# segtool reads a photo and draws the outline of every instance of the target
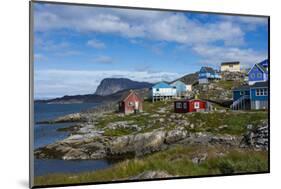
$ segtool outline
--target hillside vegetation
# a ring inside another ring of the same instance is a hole
[[[268,161],[266,152],[249,150],[233,149],[226,149],[220,146],[210,147],[193,145],[188,147],[180,146],[176,146],[168,150],[160,152],[141,158],[129,159],[116,164],[109,168],[93,172],[89,172],[78,174],[57,174],[40,177],[36,177],[35,182],[36,185],[68,184],[75,183],[100,182],[104,181],[127,180],[133,179],[143,172],[152,171],[161,171],[167,173],[170,177],[187,176],[196,176],[229,174],[242,173],[249,173],[264,172],[268,171]]]

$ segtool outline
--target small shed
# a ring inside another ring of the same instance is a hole
[[[119,102],[119,112],[127,114],[141,112],[143,111],[143,99],[136,94],[133,90],[128,91],[130,92],[125,93]]]
[[[208,110],[208,106],[207,102],[199,99],[195,99],[191,100],[179,100],[174,102],[174,109],[175,113],[182,113],[193,112],[206,111]]]

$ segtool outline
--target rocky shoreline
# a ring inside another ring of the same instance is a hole
[[[98,120],[104,117],[105,115],[101,113],[89,113],[84,112],[67,115],[48,122],[48,123],[77,122],[74,126],[65,129],[71,133],[70,136],[65,139],[35,150],[34,154],[36,158],[43,159],[83,160],[88,159],[110,159],[130,157],[137,157],[163,150],[178,144],[187,146],[192,144],[207,145],[221,145],[227,148],[230,147],[251,148],[259,150],[268,150],[268,125],[267,121],[263,121],[255,129],[248,125],[248,130],[244,135],[238,136],[226,134],[216,134],[209,132],[195,132],[186,128],[194,128],[193,124],[186,123],[186,121],[179,122],[179,120],[175,118],[174,119],[168,118],[171,122],[177,123],[177,126],[167,129],[166,126],[154,129],[148,132],[142,131],[142,128],[135,124],[130,123],[130,121],[121,121],[111,123],[102,128],[98,126]],[[131,133],[121,136],[114,136],[106,135],[105,133],[108,129],[112,130],[121,129],[130,129]],[[159,118],[161,124],[165,124],[164,121]]]

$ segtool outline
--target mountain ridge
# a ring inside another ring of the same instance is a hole
[[[130,79],[126,78],[106,78],[102,80],[96,90],[95,95],[105,96],[110,95],[123,90],[130,89],[136,89],[147,88],[151,88],[153,84],[146,82],[142,82],[134,81]]]

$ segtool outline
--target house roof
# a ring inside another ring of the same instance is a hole
[[[248,75],[249,73],[255,66],[259,68],[262,72],[267,73],[268,71],[267,72],[268,63],[268,59],[265,60],[259,63],[253,65],[253,67],[249,70]]]
[[[195,101],[208,102],[206,100],[198,99],[184,99],[180,100],[176,100],[173,102],[184,102]]]
[[[240,86],[236,88],[233,89],[233,91],[247,90],[251,89],[250,88],[250,86],[248,85],[244,85]]]
[[[215,70],[213,68],[209,67],[203,67],[200,69],[205,69],[206,71],[206,72],[210,73],[215,74]]]
[[[234,61],[232,62],[222,62],[221,65],[236,65],[241,63],[238,61]]]
[[[185,83],[179,80],[176,81],[172,83],[171,82],[171,86],[180,85],[187,85]]]
[[[266,82],[256,82],[255,84],[251,85],[245,85],[238,87],[234,89],[233,90],[233,91],[248,90],[251,88],[257,88],[264,87],[268,87],[268,81],[264,81]]]
[[[266,82],[257,82],[251,86],[249,87],[251,88],[255,88],[264,87],[268,87],[268,81],[264,81]]]
[[[265,60],[257,64],[257,66],[261,67],[259,68],[262,69],[263,72],[267,73],[268,61],[268,59]]]
[[[155,84],[152,88],[171,88],[173,87],[168,84],[164,82],[159,82]]]
[[[128,90],[130,91],[126,91],[121,97],[121,101],[125,101],[129,96],[135,94],[140,100],[141,98],[132,90]]]

